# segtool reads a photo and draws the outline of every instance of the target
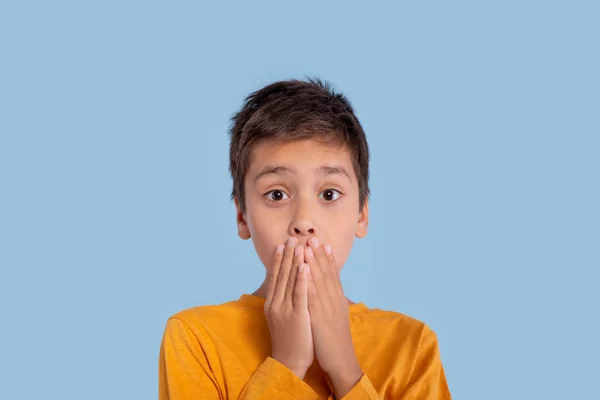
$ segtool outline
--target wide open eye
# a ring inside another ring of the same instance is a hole
[[[267,197],[268,202],[278,202],[284,200],[285,200],[290,197],[281,190],[276,189],[276,190],[269,191],[269,192],[264,195]]]
[[[325,189],[318,197],[328,202],[332,202],[337,200],[341,197],[341,193],[335,189]]]

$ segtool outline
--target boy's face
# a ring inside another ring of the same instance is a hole
[[[332,246],[339,271],[350,253],[355,236],[361,238],[367,234],[368,218],[368,204],[359,212],[359,189],[349,150],[344,147],[311,139],[286,142],[266,142],[255,145],[252,150],[250,166],[245,178],[246,214],[242,215],[237,198],[235,202],[237,210],[238,232],[242,239],[252,238],[257,254],[264,265],[270,270],[275,247],[279,244],[283,244],[292,236],[297,237],[299,245],[305,246],[311,237],[316,237],[321,245],[328,244]]]

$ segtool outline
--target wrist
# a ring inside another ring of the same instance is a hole
[[[307,370],[305,369],[294,369],[290,368],[291,371],[303,381],[306,374]]]
[[[271,357],[273,358],[301,379],[303,380],[305,376],[308,369],[309,368],[300,367],[296,366],[289,362],[275,357]]]
[[[363,375],[362,369],[358,363],[354,364],[347,364],[344,368],[340,368],[327,374],[330,383],[336,399],[340,399],[353,389],[353,387],[359,382]]]

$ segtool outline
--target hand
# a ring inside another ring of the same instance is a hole
[[[342,398],[360,379],[363,373],[356,356],[350,330],[349,311],[349,306],[343,291],[340,275],[331,246],[326,245],[321,248],[316,238],[312,238],[305,252],[306,261],[310,265],[311,273],[309,278],[308,299],[308,304],[315,347],[315,356],[321,368],[329,377],[335,392],[336,398]]]
[[[272,357],[284,365],[302,379],[313,362],[314,358],[314,349],[307,295],[308,295],[308,266],[303,272],[299,272],[299,266],[304,265],[304,255],[303,246],[296,246],[297,238],[291,237],[285,246],[280,244],[275,250],[272,268],[267,273],[267,279],[268,285],[264,310],[270,332],[272,345]]]

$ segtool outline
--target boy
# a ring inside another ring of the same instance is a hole
[[[160,349],[159,370],[159,400],[204,399],[208,400],[227,399],[253,400],[264,399],[337,399],[341,400],[378,399],[450,399],[435,333],[422,322],[400,313],[369,308],[362,302],[356,303],[345,297],[340,279],[340,271],[350,252],[355,236],[361,238],[367,234],[369,186],[369,153],[365,134],[348,100],[318,79],[275,82],[248,96],[241,110],[234,116],[230,134],[230,170],[233,180],[232,197],[236,207],[238,234],[244,240],[252,238],[255,249],[266,270],[266,279],[256,291],[224,304],[194,307],[177,313],[168,319]]]

